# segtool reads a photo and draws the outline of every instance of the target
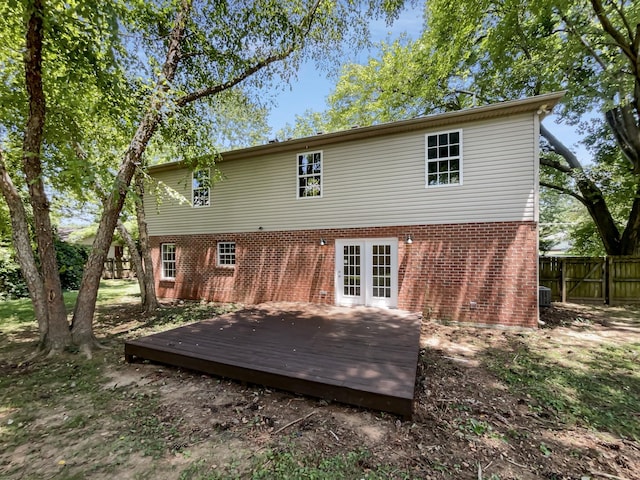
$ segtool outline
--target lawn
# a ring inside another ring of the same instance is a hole
[[[232,311],[243,306],[189,302],[167,305],[154,316],[142,315],[136,283],[127,281],[106,281],[101,284],[95,326],[97,335],[106,348],[88,361],[72,351],[52,359],[29,360],[38,334],[28,300],[0,302],[0,479],[105,479],[120,478],[143,479],[362,479],[410,478],[453,479],[633,479],[640,470],[640,311],[636,309],[557,305],[547,313],[550,327],[534,331],[512,332],[424,323],[413,420],[405,421],[392,415],[350,407],[147,362],[126,364],[123,358],[124,340]],[[75,296],[71,291],[64,298],[71,309]]]

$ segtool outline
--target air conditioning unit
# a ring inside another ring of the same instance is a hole
[[[550,307],[551,305],[551,289],[547,287],[541,286],[539,286],[539,306],[542,307]]]

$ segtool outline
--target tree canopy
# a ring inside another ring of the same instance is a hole
[[[347,65],[329,101],[330,109],[323,114],[306,114],[286,135],[301,133],[308,129],[329,130],[406,118],[483,103],[523,97],[551,91],[566,90],[566,95],[559,113],[565,122],[578,125],[586,112],[595,112],[597,116],[594,125],[581,124],[594,159],[578,159],[554,133],[552,126],[543,126],[541,132],[545,139],[542,158],[542,185],[573,197],[586,207],[605,251],[610,254],[640,254],[640,73],[639,69],[640,9],[638,2],[602,2],[598,0],[489,0],[469,1],[431,0],[425,4],[424,33],[416,41],[399,41],[382,47],[380,58],[372,58],[364,65]]]
[[[214,160],[220,131],[225,129],[231,144],[239,139],[235,129],[248,118],[248,125],[260,127],[256,139],[264,128],[255,112],[265,113],[260,90],[276,82],[286,81],[304,59],[313,59],[321,66],[337,59],[341,45],[353,46],[366,41],[368,22],[373,15],[394,16],[401,1],[334,2],[322,0],[252,0],[238,3],[213,0],[168,0],[153,2],[134,0],[63,2],[56,0],[11,0],[0,5],[0,187],[12,220],[12,239],[36,309],[44,349],[57,352],[73,342],[89,353],[94,343],[92,323],[98,286],[104,260],[134,174],[145,170],[149,153],[178,160]],[[55,258],[49,192],[73,192],[79,198],[96,191],[103,202],[96,237],[85,268],[70,330],[67,322]],[[35,238],[36,250],[32,250],[31,235]],[[233,120],[221,118],[228,112]]]

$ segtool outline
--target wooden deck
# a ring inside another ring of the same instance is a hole
[[[416,315],[398,311],[367,308],[344,308],[318,305],[288,304],[286,309],[277,309],[267,303],[252,308],[134,340],[125,343],[125,357],[130,363],[135,357],[289,391],[398,414],[407,418],[411,416],[419,348],[420,320]]]

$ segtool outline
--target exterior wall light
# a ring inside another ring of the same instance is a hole
[[[319,243],[321,247],[322,246],[325,246],[327,243],[325,239],[323,238],[321,238]]]
[[[411,245],[413,242],[411,235],[410,234],[406,236],[405,242],[407,245]]]

